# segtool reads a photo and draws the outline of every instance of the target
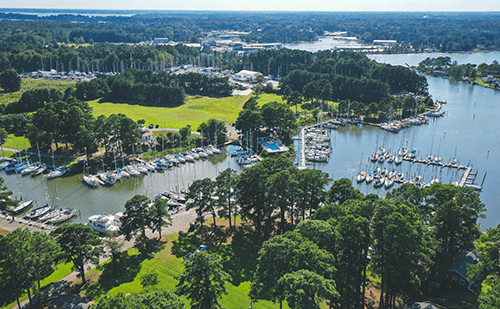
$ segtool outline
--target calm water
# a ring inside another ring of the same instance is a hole
[[[487,218],[480,221],[482,229],[500,224],[500,194],[498,189],[500,185],[500,124],[494,116],[500,116],[500,92],[485,88],[439,78],[427,77],[431,94],[436,99],[447,100],[447,104],[443,106],[446,116],[436,119],[430,119],[429,124],[403,130],[396,134],[387,132],[370,126],[359,127],[351,125],[331,132],[333,151],[330,161],[325,164],[317,164],[312,166],[327,172],[335,179],[346,177],[353,180],[359,169],[369,170],[375,167],[388,165],[371,164],[368,159],[377,147],[383,146],[394,153],[402,145],[417,149],[422,157],[430,154],[439,155],[446,161],[456,156],[462,165],[471,164],[478,173],[476,183],[480,183],[486,170],[487,174],[481,198],[487,207]],[[42,199],[46,193],[52,198],[57,187],[57,206],[80,208],[81,214],[74,222],[86,222],[88,217],[94,214],[105,214],[123,211],[125,202],[137,194],[144,194],[151,197],[168,189],[187,188],[193,180],[207,177],[215,178],[217,173],[229,167],[240,170],[233,159],[223,152],[223,154],[164,172],[142,176],[138,179],[129,179],[114,186],[91,189],[82,183],[80,175],[48,181],[46,191],[40,178],[35,179],[8,175],[4,175],[7,184],[17,197],[21,190],[26,198]],[[463,171],[458,172],[454,169],[440,168],[403,162],[400,167],[408,178],[420,173],[426,182],[437,177],[444,183],[449,183],[460,179]],[[381,62],[415,65],[427,57],[435,57],[442,54],[424,54],[420,55],[378,55],[369,57]],[[452,60],[474,63],[500,61],[500,52],[451,55]],[[364,183],[357,185],[354,180],[354,185],[365,193],[374,192],[384,195],[386,191],[382,189],[376,189]]]

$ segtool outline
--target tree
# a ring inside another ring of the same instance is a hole
[[[279,301],[282,309],[282,302],[285,298],[285,286],[280,283],[280,279],[287,274],[303,269],[313,272],[325,278],[331,279],[334,272],[335,272],[333,256],[325,250],[319,248],[317,245],[303,237],[302,234],[295,232],[288,232],[283,235],[278,235],[265,242],[259,252],[257,268],[254,273],[250,289],[250,297],[254,300],[268,295],[274,302]],[[280,264],[275,262],[280,260]]]
[[[500,308],[500,280],[497,278],[490,286],[490,288],[483,292],[481,294],[478,299],[479,307],[479,309],[495,309]]]
[[[231,201],[235,195],[236,175],[237,175],[236,171],[230,168],[223,171],[216,177],[215,184],[215,192],[217,207],[220,211],[218,216],[227,218],[229,222],[229,229],[232,230],[232,217],[236,210],[236,205]]]
[[[433,227],[433,234],[438,243],[437,251],[438,255],[438,263],[447,263],[459,250],[472,250],[474,247],[474,241],[480,236],[480,230],[477,223],[477,218],[484,218],[485,205],[479,200],[479,194],[470,188],[460,188],[451,184],[443,185],[445,184],[436,183],[425,191],[427,207],[430,207],[434,213],[429,221]]]
[[[189,125],[180,129],[179,130],[179,134],[180,134],[182,139],[185,140],[187,140],[188,136],[189,138],[191,134],[191,126]]]
[[[4,129],[0,129],[0,144],[4,144],[6,141],[8,137],[8,134],[6,130]]]
[[[151,218],[148,212],[148,207],[151,202],[147,196],[141,195],[136,195],[125,203],[125,210],[120,220],[122,224],[121,231],[127,241],[128,241],[133,237],[135,237],[136,245],[138,245],[140,250],[144,250],[148,240],[146,233],[146,228],[150,227],[151,223]]]
[[[292,255],[293,257],[293,249],[298,247],[297,242],[282,235],[278,235],[265,242],[259,252],[257,268],[253,275],[249,296],[254,300],[262,297],[266,294],[269,295],[274,302],[279,301],[280,303],[280,308],[282,308],[283,294],[284,293],[283,286],[278,284],[279,279],[288,273],[294,271]],[[275,261],[282,261],[279,263],[275,263]]]
[[[18,73],[14,70],[12,69],[8,69],[3,72],[0,76],[0,84],[3,89],[7,92],[12,92],[19,91],[21,88],[21,78]]]
[[[164,198],[157,197],[154,202],[151,206],[149,210],[149,214],[151,218],[151,224],[153,232],[159,231],[159,240],[161,240],[161,231],[163,226],[172,226],[172,219],[170,215],[167,210],[167,202]]]
[[[29,249],[32,253],[31,258],[27,263],[30,267],[31,276],[37,281],[38,291],[41,292],[41,288],[40,281],[53,271],[54,263],[60,254],[61,252],[61,248],[55,239],[51,236],[43,232],[36,231],[32,233]]]
[[[213,145],[221,145],[225,143],[227,139],[227,129],[224,122],[212,118],[205,122],[201,123],[197,130],[199,132],[201,131],[203,134],[202,138],[208,138],[209,143]]]
[[[352,185],[352,181],[346,178],[340,178],[342,179],[335,180],[328,192],[328,198],[329,202],[334,203],[341,204],[349,199],[360,199],[363,195],[358,189],[354,189]]]
[[[252,134],[265,125],[263,118],[260,111],[256,111],[249,109],[245,109],[240,112],[236,121],[236,129],[241,131],[243,134],[247,132]]]
[[[116,274],[118,270],[117,266],[117,262],[121,256],[122,252],[123,245],[123,241],[119,240],[115,235],[114,233],[110,232],[109,233],[105,239],[104,238],[103,243],[109,250],[109,256],[111,256],[113,265],[113,269]]]
[[[30,249],[30,243],[31,233],[29,229],[23,229],[19,228],[0,239],[0,268],[2,271],[2,281],[7,282],[12,282],[14,295],[18,304],[18,307],[21,308],[19,300],[20,289],[25,288],[27,289],[29,299],[31,305],[31,294],[30,290],[32,281],[28,267],[28,263],[32,258],[33,253]]]
[[[206,179],[197,180],[192,183],[188,190],[187,199],[191,199],[193,202],[187,204],[187,210],[194,209],[196,210],[197,216],[196,220],[199,224],[203,224],[205,220],[205,213],[211,213],[213,217],[214,223],[214,229],[216,226],[216,218],[217,218],[215,202],[212,196],[215,186],[214,182],[209,178],[204,178]]]
[[[74,266],[80,274],[81,277],[84,284],[86,284],[85,271],[85,264],[89,262],[96,265],[99,263],[99,256],[103,254],[103,249],[98,246],[102,243],[98,233],[89,226],[82,224],[65,224],[60,226],[50,234],[55,238],[61,247],[64,254],[64,258],[68,261],[73,262]]]
[[[12,191],[7,191],[8,189],[6,185],[5,186],[5,182],[4,178],[0,177],[0,211],[6,210],[10,207],[18,205],[18,201],[14,200],[11,199],[12,193]]]
[[[500,224],[495,228],[488,228],[486,232],[481,235],[475,246],[475,250],[479,253],[479,257],[480,263],[470,265],[468,272],[470,279],[475,281],[485,279],[488,281],[493,281],[500,278]]]
[[[285,274],[278,282],[278,284],[284,286],[284,296],[287,301],[290,308],[295,309],[309,309],[320,308],[319,304],[324,300],[335,298],[339,295],[335,289],[335,280],[327,279],[309,270],[302,269],[295,272]]]
[[[326,185],[331,181],[327,173],[314,169],[306,169],[302,170],[299,170],[296,175],[297,181],[297,211],[302,215],[302,220],[306,220],[306,211],[311,215],[320,207],[321,203],[325,202],[327,196],[325,190]]]
[[[381,291],[379,308],[384,309],[395,308],[395,298],[400,295],[413,296],[417,295],[419,286],[426,278],[426,270],[431,267],[434,254],[434,244],[427,232],[427,228],[424,224],[416,206],[404,201],[391,201],[384,199],[379,199],[376,204],[372,227],[372,233],[374,240],[374,251],[372,255],[372,264],[376,273],[381,277]]]
[[[296,171],[298,171],[294,166],[275,173],[269,177],[269,192],[268,196],[272,205],[279,213],[279,233],[284,234],[288,222],[286,216],[288,213],[291,220],[291,225],[293,225],[293,220],[294,212],[293,205],[295,204],[297,180],[296,179]]]
[[[223,269],[221,260],[216,256],[207,252],[202,251],[196,253],[192,259],[188,261],[184,271],[175,277],[179,282],[176,287],[178,295],[185,296],[191,301],[191,308],[196,309],[203,309],[222,308],[217,298],[227,293],[226,282],[231,278]]]
[[[303,100],[302,96],[299,91],[294,91],[286,97],[286,102],[287,100],[288,105],[295,105],[296,109],[296,114],[297,112],[298,104],[301,104]],[[289,89],[291,88],[286,88]]]

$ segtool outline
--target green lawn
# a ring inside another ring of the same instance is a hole
[[[72,271],[71,269],[73,265],[72,263],[63,263],[57,265],[55,270],[51,275],[44,279],[40,282],[42,289],[47,286],[51,284],[59,281],[71,273]],[[17,303],[14,298],[14,301],[2,307],[0,307],[0,309],[7,309],[17,305]],[[27,299],[28,296],[26,292],[20,297],[20,301]]]
[[[264,93],[258,96],[260,97],[257,100],[259,104],[257,105],[260,106],[261,106],[267,103],[275,101],[279,103],[285,103],[287,102],[283,100],[281,95],[273,94],[274,93],[268,94],[269,93]]]
[[[141,276],[150,272],[158,273],[158,288],[171,289],[175,288],[177,281],[174,277],[184,269],[183,259],[172,255],[172,246],[178,246],[179,235],[171,234],[163,237],[163,242],[151,257],[142,257],[134,247],[125,252],[125,256],[119,265],[119,276],[113,273],[112,264],[108,261],[99,267],[89,272],[87,276],[94,284],[87,288],[80,291],[80,295],[96,302],[107,295],[115,295],[120,292],[125,293],[139,292],[142,288],[140,281]],[[221,253],[224,263],[224,269],[232,276],[232,282],[228,282],[227,286],[228,294],[222,297],[221,301],[223,308],[232,308],[245,309],[250,306],[250,299],[248,295],[250,284],[248,278],[251,274],[250,265],[255,265],[255,261],[251,261],[244,248],[234,248],[232,244],[227,244]],[[253,309],[264,308],[279,308],[279,304],[274,304],[270,301],[262,300],[253,305]],[[188,300],[186,308],[190,308]],[[289,308],[285,303],[283,308]]]
[[[93,108],[93,113],[95,117],[102,115],[108,116],[112,114],[123,113],[135,121],[142,119],[146,119],[146,127],[151,124],[169,128],[181,128],[190,125],[195,132],[200,124],[212,118],[230,123],[235,121],[244,103],[248,100],[249,96],[231,96],[220,98],[194,97],[190,97],[186,99],[186,103],[177,107],[158,107],[144,106],[126,103],[114,103],[108,102],[100,103],[96,100],[88,102]]]
[[[52,81],[32,79],[23,79],[22,82],[20,91],[10,93],[0,92],[0,104],[6,104],[17,101],[21,98],[22,94],[23,93],[28,90],[37,89],[45,89],[43,88],[52,89],[57,89],[64,93],[66,89],[71,87],[75,87],[75,82],[68,82]]]
[[[3,145],[3,147],[10,148],[20,149],[22,150],[29,149],[31,146],[29,139],[24,137],[23,135],[11,134],[9,134],[7,139]]]

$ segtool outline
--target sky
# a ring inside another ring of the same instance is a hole
[[[249,1],[229,0],[103,0],[0,0],[0,8],[27,8],[70,9],[90,9],[121,10],[125,9],[164,10],[228,10],[237,11],[241,10],[248,11],[421,11],[425,12],[432,11],[500,11],[500,0],[352,0],[348,1],[344,0],[253,0]]]

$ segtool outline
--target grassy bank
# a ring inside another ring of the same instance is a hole
[[[55,89],[59,90],[64,93],[67,88],[75,87],[75,82],[67,82],[53,81],[33,79],[23,79],[21,85],[21,90],[16,92],[6,93],[2,91],[0,94],[0,104],[6,104],[18,101],[21,97],[23,93],[29,90],[40,89]]]
[[[102,115],[108,116],[112,114],[123,113],[135,121],[143,118],[146,122],[146,127],[151,124],[169,128],[182,128],[190,124],[194,132],[201,123],[213,118],[229,123],[234,122],[242,108],[243,104],[248,100],[249,96],[234,96],[219,98],[197,97],[188,97],[185,104],[175,107],[160,107],[144,106],[126,103],[117,103],[105,102],[101,103],[96,100],[88,102],[93,108],[93,113],[95,117]]]
[[[160,243],[157,239],[151,240],[153,248],[149,255],[142,255],[134,248],[125,251],[118,267],[119,274],[114,274],[112,262],[108,261],[88,273],[89,286],[80,287],[81,280],[79,278],[72,286],[72,291],[78,293],[82,296],[95,301],[107,295],[115,295],[120,292],[126,294],[142,290],[140,279],[143,275],[153,272],[158,274],[158,287],[165,289],[174,289],[178,281],[174,277],[184,269],[182,256],[185,251],[196,247],[201,240],[198,236],[192,235],[179,238],[179,234],[171,234],[163,237]],[[250,279],[256,264],[255,252],[249,253],[248,244],[233,241],[232,243],[223,243],[211,251],[222,257],[224,265],[224,270],[230,274],[231,281],[227,283],[228,294],[222,297],[221,301],[223,308],[248,308],[251,302],[248,293],[250,289]],[[275,304],[267,300],[261,300],[253,305],[253,309],[264,308],[279,308],[279,304]],[[185,308],[190,308],[188,300]],[[289,308],[285,303],[283,308]]]

